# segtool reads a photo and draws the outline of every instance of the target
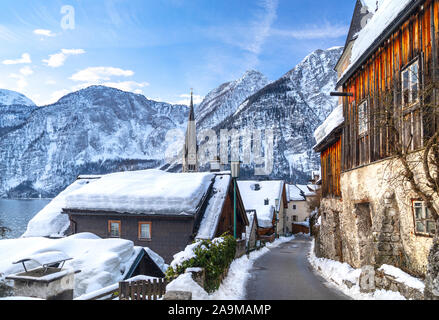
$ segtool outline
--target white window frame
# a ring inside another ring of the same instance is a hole
[[[139,240],[147,241],[152,239],[152,224],[151,222],[141,221],[143,222],[139,222],[138,231],[139,232],[138,236]],[[143,237],[142,234],[142,226],[148,226],[149,237]]]
[[[415,234],[422,235],[430,236],[434,236],[435,232],[435,221],[431,214],[429,209],[426,206],[424,201],[413,200],[412,204],[414,219],[414,224]],[[428,231],[428,226],[429,228],[430,222],[433,226],[433,230]],[[422,225],[422,229],[420,228]]]
[[[420,83],[419,78],[420,73],[419,70],[419,59],[418,58],[401,71],[401,77],[402,99],[402,107],[405,108],[410,107],[419,102]],[[417,94],[414,100],[413,94],[415,90],[415,86]],[[407,102],[406,99],[406,90],[407,92]]]

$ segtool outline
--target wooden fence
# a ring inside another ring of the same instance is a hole
[[[125,281],[119,283],[119,300],[157,300],[165,295],[168,282],[165,278],[160,279],[156,279],[145,281],[146,280],[129,282]]]
[[[299,224],[292,223],[292,232],[293,234],[297,234],[301,233],[308,234],[310,231],[309,227]]]

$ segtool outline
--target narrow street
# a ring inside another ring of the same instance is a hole
[[[346,300],[350,298],[334,288],[325,285],[325,280],[314,272],[307,258],[311,244],[311,238],[303,236],[296,236],[296,239],[280,245],[261,257],[255,262],[251,271],[252,275],[247,284],[246,288],[248,300]]]

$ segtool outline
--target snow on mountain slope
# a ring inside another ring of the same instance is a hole
[[[315,142],[313,135],[316,128],[321,124],[337,105],[337,99],[330,96],[330,92],[334,90],[337,79],[337,75],[334,68],[344,48],[337,47],[326,50],[317,50],[309,55],[293,69],[278,80],[269,84],[251,96],[242,103],[234,114],[216,126],[214,130],[227,129],[249,130],[260,129],[272,129],[275,137],[274,146],[274,170],[269,177],[277,179],[283,179],[291,183],[306,183],[311,171],[319,168],[319,159],[312,149]],[[248,166],[242,171],[246,178],[252,177],[254,166]]]
[[[93,86],[86,89],[72,93],[62,98],[55,104],[35,109],[24,123],[15,129],[3,135],[0,141],[0,156],[3,160],[0,164],[0,196],[6,197],[53,196],[72,183],[79,174],[102,174],[117,171],[152,168],[163,164],[163,154],[167,148],[165,137],[168,130],[178,128],[185,129],[188,107],[151,101],[140,95],[100,86]]]
[[[36,106],[35,103],[25,96],[24,95],[17,92],[4,89],[0,89],[0,105],[5,106],[17,105],[28,106],[32,106],[32,107]]]
[[[165,155],[170,143],[166,141],[167,131],[177,129],[186,132],[188,110],[186,106],[156,102],[139,95],[101,86],[93,86],[65,96],[53,105],[38,107],[24,100],[27,105],[17,106],[0,106],[0,197],[16,197],[55,196],[73,182],[79,174],[104,174],[121,171],[155,168],[167,168],[171,171],[180,170],[182,165],[166,164]],[[318,50],[310,54],[297,66],[272,84],[259,72],[249,71],[240,79],[222,85],[208,94],[202,103],[196,107],[197,129],[239,129],[273,129],[275,136],[274,149],[274,168],[270,178],[284,179],[289,183],[306,183],[310,171],[318,168],[319,160],[312,148],[315,143],[313,133],[337,105],[337,100],[328,95],[334,89],[337,77],[334,67],[342,52],[342,48],[332,48],[327,50]],[[252,165],[242,169],[242,178],[250,178],[254,172]],[[181,152],[182,145],[175,145]],[[15,98],[6,101],[20,101]]]
[[[198,105],[195,111],[197,124],[197,128],[200,130],[205,129],[210,129],[234,113],[238,107],[244,100],[264,87],[269,83],[268,79],[261,73],[253,70],[249,70],[240,79],[231,82],[225,83],[210,92],[205,98],[200,105]]]

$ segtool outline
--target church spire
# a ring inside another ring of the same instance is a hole
[[[197,146],[196,127],[193,100],[193,89],[191,89],[191,100],[190,100],[188,124],[186,134],[185,143],[183,149],[183,165],[182,172],[198,172],[198,163],[197,154],[198,148]]]

